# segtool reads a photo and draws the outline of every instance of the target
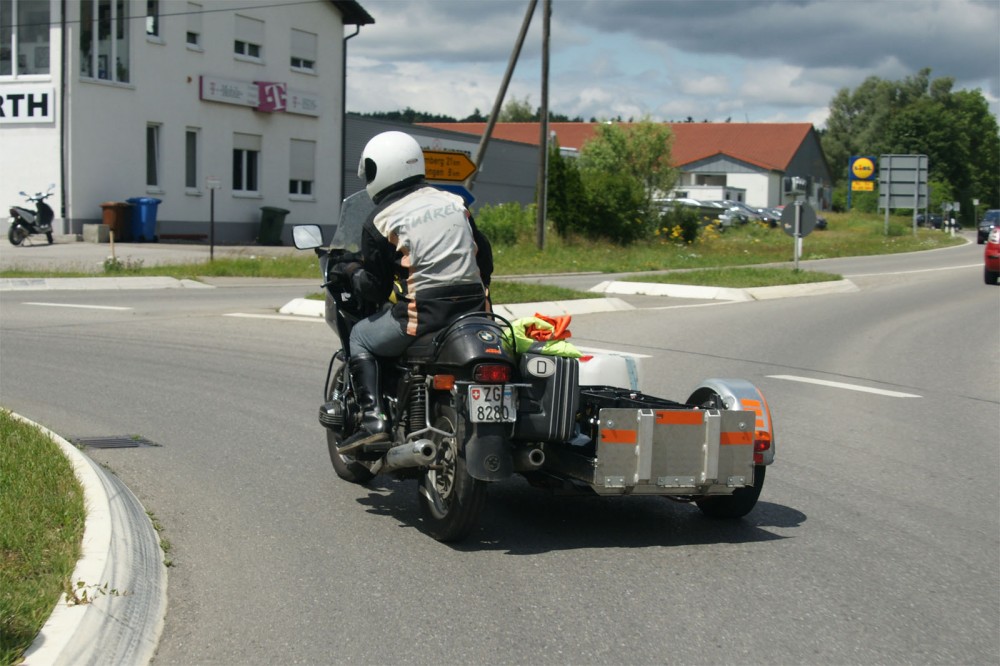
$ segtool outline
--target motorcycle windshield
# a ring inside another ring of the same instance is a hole
[[[360,248],[363,225],[375,206],[365,189],[346,197],[342,203],[339,221],[331,244],[331,248],[338,248],[357,252]]]

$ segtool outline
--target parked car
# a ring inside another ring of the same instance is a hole
[[[977,241],[980,245],[985,243],[990,232],[995,227],[1000,226],[1000,209],[992,209],[986,211],[983,217],[978,224]]]
[[[761,213],[761,209],[750,206],[744,202],[739,202],[731,200],[722,200],[720,203],[729,207],[737,209],[747,221],[760,221],[764,218]]]
[[[916,219],[918,226],[924,227],[928,227],[936,229],[941,229],[943,224],[943,219],[941,215],[937,214],[931,214],[925,218],[925,215],[921,213],[917,215]]]
[[[1000,227],[993,227],[989,233],[985,244],[984,255],[984,279],[986,284],[993,285],[997,285],[1000,274]]]

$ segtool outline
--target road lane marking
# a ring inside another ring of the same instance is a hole
[[[131,310],[131,307],[111,306],[88,305],[78,304],[53,303],[47,302],[23,302],[22,305],[30,305],[52,307],[74,308],[81,309],[111,310],[116,311],[124,311]]]
[[[770,375],[769,378],[806,383],[824,386],[869,393],[891,397],[904,398],[922,398],[923,396],[907,393],[879,389],[852,384],[810,378],[788,375]]]
[[[325,319],[317,317],[296,315],[266,314],[242,313],[227,313],[222,316],[241,318],[252,318],[291,321],[300,321],[321,323],[325,323]]]

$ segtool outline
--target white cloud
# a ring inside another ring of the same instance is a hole
[[[555,112],[584,118],[653,116],[658,119],[758,120],[779,118],[802,123],[826,118],[828,104],[839,89],[856,87],[870,75],[897,81],[930,66],[933,77],[953,76],[957,88],[981,88],[994,113],[1000,112],[1000,3],[995,0],[712,0],[556,0],[553,5],[550,80],[550,108]],[[348,42],[348,108],[353,111],[390,111],[407,107],[462,118],[478,108],[485,113],[492,107],[527,6],[527,0],[361,0],[361,4],[377,21]],[[510,95],[540,103],[540,9],[534,18],[511,84]]]

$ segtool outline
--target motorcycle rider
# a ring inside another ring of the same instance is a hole
[[[364,148],[359,164],[358,175],[365,180],[366,188],[376,207],[363,225],[360,263],[352,262],[335,267],[335,271],[350,277],[354,293],[379,307],[378,311],[354,325],[350,335],[350,372],[362,418],[362,428],[337,449],[342,454],[376,442],[388,442],[388,427],[381,403],[379,357],[399,357],[417,337],[440,328],[460,314],[487,309],[487,295],[493,268],[491,244],[478,229],[462,197],[426,184],[424,155],[417,141],[404,132],[388,131],[373,137]]]

